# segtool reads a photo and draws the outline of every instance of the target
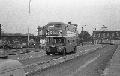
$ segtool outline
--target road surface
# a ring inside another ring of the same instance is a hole
[[[107,45],[107,46],[101,49],[97,49],[97,50],[88,54],[80,56],[72,60],[67,61],[63,63],[53,66],[50,67],[46,69],[42,70],[40,70],[29,75],[27,76],[99,76],[101,75],[103,70],[104,70],[115,51],[117,47],[117,45]]]

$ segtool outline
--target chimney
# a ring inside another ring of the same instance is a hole
[[[67,23],[71,25],[71,22],[69,22]]]

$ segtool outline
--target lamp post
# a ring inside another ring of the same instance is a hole
[[[2,38],[2,31],[3,33],[2,29],[3,31],[2,27],[3,25],[0,24],[0,41]]]
[[[30,39],[29,28],[28,26],[28,48],[30,44],[29,43]],[[31,0],[29,0],[29,16],[31,12],[30,5],[31,7]]]
[[[30,8],[31,4],[31,0],[29,0],[29,15],[31,13]]]
[[[0,25],[0,41],[1,39],[1,23]]]
[[[83,45],[83,41],[84,39],[83,40],[84,34],[83,30],[84,32],[84,27],[82,25],[82,47]],[[86,26],[85,24],[84,26]]]
[[[95,30],[93,30],[92,39],[92,44],[94,45],[96,43],[95,38],[95,34],[96,28],[92,28]]]
[[[83,45],[83,33],[84,35],[83,30],[83,26],[82,29],[82,47]]]
[[[30,38],[29,31],[29,26],[28,28],[28,48],[29,46],[30,39],[29,38]]]

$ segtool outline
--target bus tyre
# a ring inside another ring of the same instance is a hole
[[[66,55],[66,48],[64,48],[63,51],[63,55]]]
[[[50,52],[46,52],[47,55],[50,55]]]
[[[77,49],[77,47],[75,45],[73,53],[76,53]]]

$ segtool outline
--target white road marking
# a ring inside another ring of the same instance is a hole
[[[78,69],[74,72],[74,74],[79,71],[80,71],[88,65],[97,59],[100,55],[96,56],[98,57],[93,58],[93,59],[88,61]]]

